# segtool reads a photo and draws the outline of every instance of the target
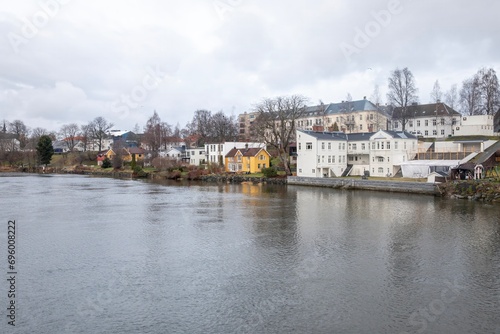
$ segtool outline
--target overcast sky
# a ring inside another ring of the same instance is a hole
[[[319,0],[307,1],[215,0],[166,1],[154,0],[0,0],[0,121],[22,119],[27,126],[57,131],[61,125],[74,122],[84,124],[99,115],[116,124],[117,129],[133,129],[136,123],[142,128],[155,109],[164,121],[184,127],[196,109],[223,110],[227,115],[244,113],[264,98],[282,95],[301,94],[309,98],[310,104],[340,102],[350,93],[354,99],[370,98],[377,83],[385,103],[388,75],[397,67],[407,67],[414,73],[421,103],[428,103],[434,81],[438,79],[443,91],[471,76],[481,67],[491,67],[500,72],[500,40],[498,17],[500,2],[492,0],[473,1],[455,0],[390,0]]]

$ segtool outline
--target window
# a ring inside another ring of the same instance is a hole
[[[360,120],[362,120],[362,114],[360,114],[359,117]]]
[[[437,130],[433,130],[433,136],[436,136],[437,134]]]
[[[445,136],[443,135],[445,135],[445,131],[443,128],[441,131],[441,135]]]
[[[357,150],[357,144],[352,144],[352,148],[353,150]]]
[[[384,158],[382,157],[378,157],[378,162],[384,162]]]
[[[242,158],[241,156],[238,156],[237,161],[240,162],[241,162]]]
[[[261,160],[265,160],[265,156],[264,155],[260,155],[259,158]]]
[[[381,148],[383,151],[384,147],[384,142],[381,142]]]
[[[370,120],[373,120],[373,114],[370,114]]]
[[[387,157],[387,162],[390,162],[390,157]]]
[[[399,124],[397,121],[395,122],[394,123],[394,128],[398,128]]]
[[[331,144],[329,141],[328,146],[328,150],[331,150]]]
[[[413,127],[413,121],[409,121],[409,127]]]
[[[405,151],[407,147],[407,143],[405,142],[404,142],[404,149]]]
[[[310,143],[306,143],[306,150],[312,150],[312,143],[308,142]]]
[[[332,163],[335,163],[335,156],[332,156]]]
[[[328,156],[328,163],[331,163],[331,156]]]
[[[266,164],[264,163],[262,168],[266,168]]]
[[[388,140],[387,145],[387,149],[390,149],[390,143]]]
[[[361,149],[364,150],[365,150],[365,146],[366,148],[365,143],[362,143],[361,145]]]
[[[436,126],[437,124],[437,120],[435,119],[433,119],[433,126]]]
[[[339,150],[343,149],[342,148],[342,144],[340,142],[339,144]]]
[[[363,128],[362,124],[360,124],[359,127],[360,130],[364,129]]]
[[[425,120],[425,126],[428,126],[428,120]]]
[[[312,169],[312,173],[315,173],[315,169]]]
[[[372,142],[372,150],[376,149],[375,148],[375,142]]]
[[[342,143],[342,150],[345,150],[346,148],[346,144],[344,143]]]
[[[301,143],[299,143],[298,148],[298,150],[301,150]]]
[[[299,173],[302,173],[302,169],[299,169]]]
[[[378,169],[378,173],[383,173],[383,167],[379,167]]]
[[[445,120],[446,119],[442,118],[440,120],[441,125],[445,125]]]
[[[261,164],[259,163],[258,165],[258,169],[261,169]]]
[[[325,148],[325,143],[323,142],[322,141],[321,146],[322,150],[326,149]]]
[[[424,135],[427,136],[428,136],[428,130],[425,130]]]
[[[317,162],[320,163],[321,158],[320,157],[318,154],[317,158]]]
[[[398,148],[398,143],[396,140],[394,144],[396,151]]]
[[[377,150],[381,149],[380,148],[380,142],[377,142]]]
[[[417,127],[420,127],[421,123],[420,125],[420,120],[417,120]]]
[[[322,156],[321,158],[321,162],[324,163],[325,161],[325,156]]]

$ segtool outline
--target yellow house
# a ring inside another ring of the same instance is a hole
[[[135,147],[131,147],[133,148],[122,148],[122,160],[125,162],[131,162],[132,160],[132,155],[135,155],[136,159],[137,162],[142,161],[144,158],[145,153],[144,149]],[[117,154],[112,150],[114,149],[109,149],[108,151],[99,153],[97,157],[97,159],[98,165],[102,165],[102,161],[107,157],[109,160],[113,160],[113,157]]]
[[[270,166],[270,155],[265,149],[261,148],[247,148],[241,149],[233,148],[225,157],[225,166],[226,172],[251,173],[256,173],[260,172],[262,168],[266,168]]]

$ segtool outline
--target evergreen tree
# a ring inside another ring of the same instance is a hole
[[[41,164],[46,165],[50,163],[53,153],[54,155],[54,150],[52,144],[52,139],[47,135],[42,135],[39,140],[36,149],[38,157],[39,160]]]

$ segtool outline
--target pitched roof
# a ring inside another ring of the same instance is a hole
[[[361,100],[351,101],[345,101],[340,103],[330,104],[327,109],[327,114],[336,114],[357,111],[365,111],[370,110],[375,111],[377,110],[377,106],[371,102],[365,99]]]
[[[444,116],[458,116],[462,115],[444,103],[433,103],[431,104],[425,104],[411,105],[406,108],[406,117],[421,117]],[[401,118],[403,110],[403,107],[395,107],[392,114],[393,118]]]
[[[351,133],[347,134],[347,137],[348,141],[360,141],[369,140],[371,136],[375,134],[375,132],[367,132],[363,133]]]
[[[307,130],[298,130],[296,131],[302,132],[318,139],[325,140],[343,140],[343,141],[347,140],[347,136],[345,133],[341,132],[318,132]]]
[[[262,150],[266,151],[262,148],[242,148],[244,149],[233,148],[227,153],[225,157],[232,157],[236,156],[237,152],[239,152],[245,157],[250,157],[255,156]]]
[[[141,148],[137,147],[131,147],[129,148],[128,149],[129,153],[132,154],[144,154],[145,152],[145,150]]]

